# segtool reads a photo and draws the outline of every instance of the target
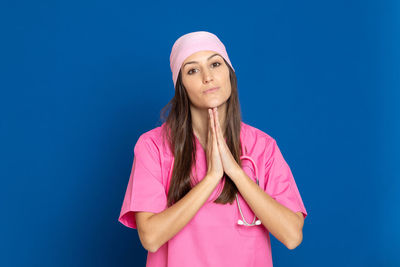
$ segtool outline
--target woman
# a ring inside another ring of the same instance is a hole
[[[224,46],[215,34],[203,31],[184,34],[173,45],[170,58],[175,94],[167,120],[160,126],[142,134],[135,145],[133,165],[119,220],[125,226],[137,229],[142,246],[148,250],[147,266],[193,266],[247,266],[272,266],[272,259],[269,232],[291,250],[301,243],[304,220],[307,214],[293,176],[278,147],[275,139],[260,130],[241,121],[236,76]]]

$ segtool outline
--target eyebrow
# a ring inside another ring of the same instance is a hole
[[[196,61],[189,61],[191,62],[187,62],[183,65],[182,69],[188,64],[199,63]],[[215,56],[219,56],[219,54],[214,54],[210,56],[210,58],[209,56],[207,60],[209,60],[213,57]]]

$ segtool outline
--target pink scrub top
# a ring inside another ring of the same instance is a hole
[[[240,266],[253,267],[260,266],[273,267],[270,238],[268,230],[262,224],[254,226],[244,226],[237,223],[241,217],[236,200],[231,204],[221,204],[213,203],[222,190],[224,183],[223,178],[209,198],[184,228],[155,252],[148,251],[146,267],[183,266],[199,267],[228,266],[233,267]],[[167,145],[162,144],[162,128],[167,124],[162,125],[142,134],[139,138],[134,148],[134,160],[127,188],[118,221],[128,227],[137,229],[134,211],[144,211],[158,213],[167,208],[167,195],[170,177],[173,165],[173,156]],[[302,212],[305,219],[307,213],[290,168],[284,159],[274,139],[262,131],[242,122],[240,136],[245,155],[252,158],[258,169],[259,186],[274,199],[294,212]],[[195,138],[197,150],[194,181],[196,185],[207,173],[206,154],[196,136]],[[238,191],[239,203],[243,214],[248,223],[253,222],[254,214]],[[256,181],[254,168],[250,160],[243,160],[242,168],[250,178]]]

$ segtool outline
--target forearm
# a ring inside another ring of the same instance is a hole
[[[268,230],[272,234],[288,248],[294,248],[302,240],[302,227],[301,222],[297,214],[296,214],[291,210],[277,202],[261,188],[251,179],[247,175],[242,169],[236,171],[234,175],[232,175],[232,179],[236,185],[240,193],[257,217],[259,218],[261,222]]]
[[[207,200],[218,184],[220,180],[210,176],[205,176],[202,180],[189,191],[185,196],[170,207],[159,213],[152,216],[148,219],[148,231],[150,243],[152,244],[153,251],[157,251],[160,247],[177,234],[183,227],[187,225],[197,212]]]

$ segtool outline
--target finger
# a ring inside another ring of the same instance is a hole
[[[208,118],[207,122],[208,126],[207,125],[208,130],[207,133],[208,133],[207,137],[211,137],[211,123],[212,119],[211,121],[211,114],[212,116],[211,111],[212,110],[208,109],[208,115],[207,119]]]
[[[214,142],[216,142],[215,136],[214,121],[214,116],[212,110],[210,110],[210,131],[211,135],[210,142],[212,149],[214,146]]]
[[[219,120],[218,118],[219,118],[218,114],[218,110],[216,107],[215,112],[215,117],[217,118],[215,124],[216,122],[216,128],[217,134],[219,138],[223,138],[223,135]]]
[[[216,137],[216,138],[219,144],[221,136],[218,128],[219,122],[218,115],[217,117],[216,112],[217,108],[215,108],[213,109],[214,125],[214,129]]]
[[[213,137],[212,137],[214,142],[217,142],[217,134],[215,128],[215,117],[213,113],[213,111],[211,111],[212,121],[211,120],[212,128]]]
[[[214,126],[216,131],[218,131],[218,123],[217,125],[218,121],[218,116],[216,114],[216,108],[214,108],[213,111],[213,115],[215,119],[214,120]]]
[[[212,123],[211,125],[212,121],[212,114],[211,109],[208,109],[208,115],[209,113],[208,120],[208,136],[207,145],[209,149],[212,147]]]

